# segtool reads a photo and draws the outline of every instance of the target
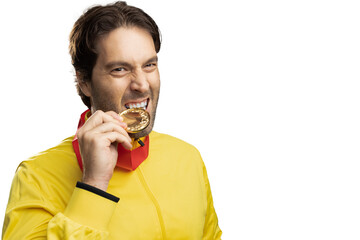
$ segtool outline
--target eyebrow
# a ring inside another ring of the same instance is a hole
[[[129,63],[124,61],[113,61],[111,62],[110,62],[105,65],[105,69],[111,69],[116,67],[117,66],[122,66],[130,68],[133,66]],[[153,57],[152,57],[149,59],[145,61],[145,65],[146,64],[153,62],[158,62],[158,57],[157,55]]]
[[[153,62],[158,62],[158,56],[157,55],[149,59],[145,62],[145,64]]]

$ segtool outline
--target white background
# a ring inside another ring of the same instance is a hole
[[[154,18],[162,31],[163,43],[159,56],[162,85],[155,130],[176,136],[196,146],[201,152],[207,168],[220,225],[225,239],[360,239],[360,153],[360,91],[359,73],[360,55],[360,7],[357,1],[306,0],[298,1],[267,1],[263,0],[241,1],[224,0],[220,1],[134,1],[128,3],[142,8]],[[74,89],[73,72],[68,53],[68,37],[73,24],[86,7],[103,1],[22,1],[2,2],[0,18],[0,83],[1,187],[0,214],[4,214],[12,179],[18,164],[29,157],[58,143],[63,139],[75,133],[79,115],[86,109]]]

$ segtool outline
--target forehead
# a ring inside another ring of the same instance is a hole
[[[156,53],[154,44],[153,40],[151,36],[146,30],[136,27],[121,27],[112,31],[106,35],[100,38],[96,43],[96,50],[98,54],[98,60],[105,61],[114,61],[118,60],[129,61],[141,61],[150,57],[153,57]]]

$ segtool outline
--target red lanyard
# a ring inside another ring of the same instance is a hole
[[[148,157],[149,149],[149,136],[146,136],[144,142],[144,146],[138,147],[132,150],[128,150],[124,148],[121,144],[118,144],[118,157],[116,166],[127,170],[134,170]],[[83,169],[83,164],[79,148],[79,147],[77,135],[76,133],[72,142],[73,147],[80,167],[82,171]],[[82,113],[79,121],[78,128],[79,129],[83,126],[86,120],[86,114],[91,110],[86,110],[86,111]]]

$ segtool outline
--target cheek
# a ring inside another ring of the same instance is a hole
[[[96,95],[98,99],[99,98],[103,99],[107,97],[112,97],[113,93],[112,89],[106,86],[107,85],[103,85],[97,84],[99,85],[94,85],[92,89],[94,98]]]
[[[149,83],[151,87],[154,92],[158,92],[160,87],[160,76],[158,71],[157,71],[152,74],[152,75],[149,79]]]
[[[103,79],[100,84],[94,85],[92,89],[96,96],[100,97],[102,99],[108,99],[114,101],[118,101],[116,100],[121,99],[127,87],[126,85],[126,81],[121,81],[124,79]]]

